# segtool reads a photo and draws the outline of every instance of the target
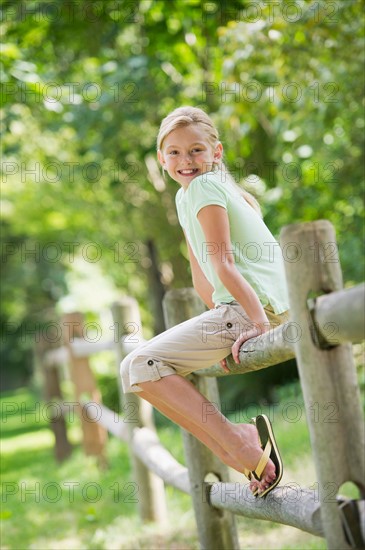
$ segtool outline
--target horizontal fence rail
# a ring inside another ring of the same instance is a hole
[[[88,342],[80,338],[74,338],[73,342],[70,343],[70,348],[74,357],[78,358],[87,357],[99,352],[109,350],[113,350],[115,343],[112,341]],[[61,346],[60,348],[48,350],[44,355],[44,366],[51,367],[66,362],[69,358],[69,352],[66,346]]]
[[[288,525],[322,538],[324,535],[320,515],[320,507],[316,493],[313,490],[287,486],[275,488],[265,499],[259,499],[253,496],[247,485],[242,485],[235,483],[214,483],[211,488],[209,498],[212,505],[219,509],[223,508],[241,516],[255,519],[268,520],[272,522]]]
[[[147,427],[138,428],[138,427],[133,428],[133,436],[129,440],[128,426],[129,422],[115,412],[103,405],[96,404],[100,412],[97,422],[117,438],[131,445],[134,454],[152,471],[164,480],[163,481],[189,495],[190,489],[188,469],[182,465],[164,448],[155,432]],[[81,401],[81,405],[87,412],[87,406],[91,404],[86,401]]]
[[[314,323],[313,339],[320,342],[321,346],[330,347],[349,342],[361,342],[365,336],[365,283],[351,288],[333,292],[308,301]],[[231,357],[227,361],[231,371],[227,373],[218,365],[194,372],[199,376],[221,377],[231,374],[242,374],[270,367],[294,358],[295,356],[294,345],[301,336],[302,330],[299,324],[290,321],[244,343],[241,347],[239,356],[240,364],[236,364]]]
[[[94,342],[88,342],[80,338],[74,338],[69,347],[74,357],[81,358],[89,357],[94,354],[103,351],[113,351],[117,342],[110,340],[105,340]],[[67,346],[61,346],[61,347],[47,351],[44,355],[43,360],[44,367],[52,367],[67,362],[69,358],[69,352]],[[129,345],[123,344],[127,352],[134,350],[135,345]],[[144,339],[140,339],[138,343],[143,343]]]
[[[360,342],[364,339],[365,331],[365,283],[353,287],[317,297],[307,301],[322,342],[326,345],[333,346],[348,342]],[[240,364],[238,365],[231,359],[227,360],[231,370],[231,374],[241,374],[270,367],[294,358],[295,356],[293,343],[300,337],[301,330],[300,326],[289,321],[242,345],[240,352]],[[86,342],[80,338],[75,338],[70,346],[75,357],[88,357],[101,351],[113,350],[115,346],[114,341]],[[68,361],[68,352],[66,346],[50,350],[44,354],[44,366],[53,366]],[[218,364],[208,368],[195,372],[200,376],[219,377],[229,375]]]
[[[259,519],[288,525],[320,537],[324,536],[320,514],[320,506],[317,492],[293,483],[275,488],[264,500],[254,497],[246,484],[235,483],[207,482],[203,486],[201,498],[206,500],[215,508],[229,511],[235,514],[254,519]],[[162,479],[167,484],[187,494],[191,494],[188,468],[179,463],[163,445],[154,431],[146,427],[133,429],[133,438],[129,440],[127,424],[124,418],[113,411],[102,405],[98,404],[101,413],[98,422],[106,429],[120,440],[130,444],[132,451],[147,468]],[[365,534],[365,510],[360,508],[358,513],[362,514]],[[84,406],[88,405],[87,401],[80,403]],[[345,500],[338,497],[339,504]]]
[[[134,394],[124,394],[122,404],[133,407],[136,412],[135,420],[124,417],[102,405],[92,381],[92,374],[87,362],[88,357],[101,351],[112,350],[117,353],[117,364],[130,351],[124,335],[118,333],[117,341],[85,342],[77,332],[61,348],[44,350],[42,364],[48,377],[56,374],[57,366],[67,362],[71,363],[71,375],[76,387],[76,400],[83,417],[84,438],[90,439],[85,451],[100,452],[104,441],[102,432],[95,449],[94,434],[88,432],[88,407],[93,405],[100,409],[98,418],[89,420],[129,445],[134,474],[141,491],[140,515],[142,519],[159,521],[166,514],[161,503],[164,499],[163,482],[191,496],[195,512],[201,547],[213,550],[221,548],[239,549],[234,520],[235,515],[285,524],[317,536],[325,537],[329,548],[363,548],[365,539],[365,512],[363,464],[360,401],[350,343],[363,341],[365,329],[365,284],[342,290],[342,276],[339,265],[329,265],[324,261],[315,266],[304,253],[301,264],[286,265],[290,304],[290,320],[241,346],[238,366],[230,356],[227,361],[231,373],[226,372],[218,365],[195,372],[190,380],[212,402],[219,404],[219,393],[215,378],[232,374],[241,374],[265,368],[296,358],[301,375],[301,382],[305,403],[317,402],[321,404],[336,403],[341,413],[341,421],[327,425],[308,420],[319,488],[315,491],[292,483],[274,488],[264,499],[253,497],[248,484],[232,483],[226,471],[217,464],[204,446],[187,432],[183,431],[187,468],[179,463],[161,443],[154,428],[151,405]],[[202,312],[203,305],[193,288],[167,292],[163,305],[167,328]],[[329,222],[322,221],[285,227],[281,235],[290,243],[301,243],[302,251],[313,250],[312,243],[335,242],[334,232]],[[133,318],[140,327],[139,314],[131,298],[113,306],[113,317],[120,328]],[[345,481],[351,481],[358,487],[361,497],[352,501],[338,495],[330,502],[325,499],[328,482],[340,487]],[[56,385],[49,393],[49,399],[61,399],[61,391]],[[70,314],[80,321],[80,314]]]
[[[354,287],[330,293],[309,301],[309,305],[313,318],[322,340],[325,344],[336,345],[348,342],[356,343],[362,341],[365,336],[365,283]]]
[[[218,364],[206,369],[202,369],[193,373],[198,376],[217,377],[226,376],[232,374],[242,374],[266,368],[286,361],[295,357],[295,355],[291,341],[296,338],[295,334],[292,335],[293,327],[290,322],[288,322],[254,339],[249,340],[242,345],[239,353],[240,364],[236,364],[231,356],[226,360],[231,372],[227,373]]]
[[[248,484],[232,483],[206,482],[201,497],[206,500],[215,508],[228,510],[239,515],[287,524],[317,536],[323,536],[319,510],[318,496],[315,491],[308,489],[300,489],[300,494],[298,499],[298,489],[288,486],[275,488],[266,499],[258,499],[254,497],[248,488]],[[101,413],[98,422],[106,429],[120,440],[130,444],[134,453],[148,469],[157,475],[167,484],[187,494],[191,494],[188,468],[180,464],[161,443],[156,433],[147,427],[133,429],[133,438],[129,440],[127,425],[125,419],[121,416],[102,405],[98,404]],[[82,403],[83,407],[88,405],[87,401]]]

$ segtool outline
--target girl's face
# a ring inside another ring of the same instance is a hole
[[[213,170],[213,164],[221,159],[223,150],[221,143],[218,143],[214,150],[209,143],[206,134],[195,124],[191,124],[172,131],[164,139],[162,151],[158,151],[158,158],[164,169],[166,169],[171,178],[178,182],[186,190],[192,179],[201,174]]]

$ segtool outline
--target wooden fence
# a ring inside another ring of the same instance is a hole
[[[235,520],[236,515],[282,523],[325,538],[329,549],[365,548],[365,525],[364,426],[351,343],[364,339],[364,284],[344,291],[334,229],[327,220],[288,226],[281,233],[290,303],[290,321],[243,345],[240,351],[240,364],[227,360],[232,374],[242,374],[271,366],[296,357],[306,409],[315,403],[321,411],[330,403],[335,404],[340,419],[336,422],[317,421],[312,414],[307,417],[318,483],[318,491],[296,487],[278,486],[265,499],[255,499],[248,489],[248,485],[230,482],[227,468],[200,442],[182,429],[187,467],[180,465],[160,443],[154,426],[151,405],[134,394],[121,395],[123,412],[133,411],[133,422],[125,415],[120,417],[102,405],[87,358],[91,354],[104,349],[114,349],[117,355],[117,364],[130,349],[124,327],[140,326],[138,307],[132,298],[113,305],[114,326],[120,328],[115,342],[84,343],[80,336],[83,324],[79,314],[66,316],[62,323],[71,329],[67,331],[64,348],[48,349],[43,341],[38,352],[44,366],[47,399],[62,401],[57,365],[68,361],[82,423],[85,451],[98,456],[105,463],[104,449],[107,431],[129,444],[134,478],[139,487],[139,514],[144,521],[163,521],[166,517],[164,482],[192,496],[201,549],[239,549]],[[169,291],[164,299],[165,320],[168,327],[201,313],[205,308],[193,289]],[[228,375],[217,365],[189,377],[207,399],[220,406],[216,377]],[[60,459],[67,457],[70,451],[63,417],[52,424],[56,441],[56,456]],[[346,481],[357,485],[361,498],[351,500],[341,497],[338,490]],[[88,422],[88,409],[92,406],[99,408],[98,422]]]

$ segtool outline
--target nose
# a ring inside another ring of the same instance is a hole
[[[186,162],[190,163],[192,162],[191,155],[189,153],[185,153],[187,154],[183,155],[183,161]]]

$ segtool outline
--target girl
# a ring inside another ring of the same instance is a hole
[[[181,186],[176,195],[178,217],[187,241],[194,287],[209,310],[158,335],[129,354],[121,363],[121,373],[124,392],[137,392],[165,415],[198,438],[226,464],[245,474],[251,480],[250,488],[255,495],[264,496],[278,484],[282,474],[282,465],[269,421],[264,415],[258,416],[253,424],[233,424],[218,411],[213,415],[202,415],[210,403],[186,377],[190,373],[220,362],[223,369],[229,372],[225,359],[231,352],[236,363],[239,363],[239,349],[244,342],[269,330],[271,325],[278,325],[288,319],[288,305],[282,259],[277,243],[261,218],[259,206],[252,196],[238,187],[222,162],[223,148],[216,129],[208,115],[199,108],[181,107],[173,111],[162,121],[157,140],[158,157],[163,169]]]

